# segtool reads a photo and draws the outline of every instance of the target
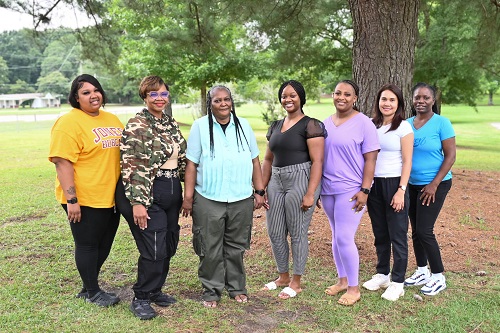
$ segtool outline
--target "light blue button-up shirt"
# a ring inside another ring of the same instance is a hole
[[[188,140],[187,153],[187,158],[197,165],[197,176],[195,190],[205,198],[220,202],[236,202],[250,197],[253,193],[252,180],[253,168],[252,159],[259,156],[259,151],[254,133],[246,119],[238,118],[243,129],[240,133],[242,142],[237,141],[234,119],[232,113],[230,122],[224,133],[220,125],[213,116],[214,156],[211,156],[209,126],[208,116],[201,117],[193,123]]]

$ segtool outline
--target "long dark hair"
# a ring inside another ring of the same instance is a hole
[[[436,87],[433,86],[423,82],[418,82],[412,89],[412,94],[411,98],[412,98],[411,108],[412,116],[415,116],[417,113],[413,105],[413,97],[416,90],[422,88],[426,88],[430,90],[432,95],[435,102],[432,106],[432,110],[435,114],[439,114],[439,112],[438,108],[436,104]]]
[[[302,84],[299,82],[295,80],[289,80],[281,84],[278,93],[278,99],[281,105],[281,98],[283,90],[289,85],[293,88],[299,97],[301,105],[301,112],[304,113],[302,108],[306,103],[306,93],[304,88]]]
[[[400,88],[393,84],[385,84],[379,90],[375,99],[373,107],[373,118],[372,120],[376,127],[379,128],[383,125],[383,115],[379,108],[379,104],[381,96],[383,92],[388,90],[392,92],[396,95],[398,102],[398,106],[396,111],[391,122],[391,126],[387,132],[397,129],[405,118],[404,115],[405,111],[403,94]]]
[[[233,98],[230,89],[222,85],[218,85],[211,88],[207,94],[206,105],[209,125],[210,141],[210,150],[212,159],[215,156],[214,151],[213,126],[213,115],[211,107],[212,101],[213,96],[211,95],[217,90],[226,90],[228,93],[231,100],[231,111],[235,124],[236,135],[238,148],[238,152],[241,144],[242,149],[244,150],[241,134],[242,132],[248,147],[250,150],[250,146],[247,139],[240,122],[235,112],[235,106]]]
[[[80,109],[80,104],[77,100],[78,94],[78,90],[82,87],[85,82],[87,82],[91,84],[101,93],[102,97],[102,108],[106,104],[107,98],[105,93],[101,85],[97,79],[93,76],[88,74],[81,74],[74,79],[71,85],[70,91],[68,97],[68,101],[72,107]]]

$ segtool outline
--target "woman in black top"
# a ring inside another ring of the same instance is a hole
[[[281,286],[285,287],[280,293],[278,297],[282,299],[292,298],[302,291],[300,281],[305,269],[308,253],[308,240],[307,235],[315,204],[319,196],[320,191],[324,148],[324,140],[327,135],[323,123],[317,120],[304,115],[302,108],[306,101],[305,90],[300,82],[290,80],[282,84],[277,95],[287,114],[285,118],[272,123],[267,133],[268,145],[262,168],[265,188],[267,185],[267,227],[279,275],[277,279],[265,285],[264,290],[273,290]],[[293,277],[289,272],[289,247],[287,237],[290,233],[293,262]]]

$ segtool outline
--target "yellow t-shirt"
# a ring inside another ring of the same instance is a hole
[[[109,208],[114,206],[115,187],[120,174],[120,141],[123,129],[123,125],[119,119],[111,113],[100,110],[98,116],[93,117],[78,109],[72,109],[69,113],[60,117],[52,127],[49,160],[52,161],[52,157],[58,157],[66,159],[73,163],[76,195],[80,205],[96,208]],[[67,202],[60,184],[56,175],[56,182],[55,186],[56,198],[62,204]]]

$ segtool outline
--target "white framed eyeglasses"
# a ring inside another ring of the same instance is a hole
[[[147,93],[152,99],[156,99],[160,97],[163,99],[167,99],[169,96],[169,91],[164,91],[160,92],[156,91],[152,91],[148,93]]]

